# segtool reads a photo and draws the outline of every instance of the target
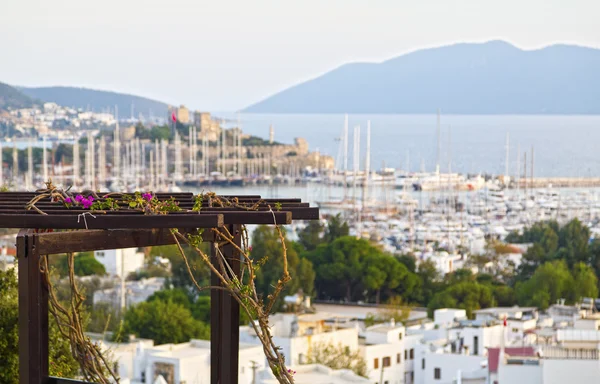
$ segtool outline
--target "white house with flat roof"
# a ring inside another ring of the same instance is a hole
[[[368,376],[372,383],[403,384],[404,372],[404,353],[405,349],[404,344],[406,336],[405,327],[392,321],[385,323],[372,326],[366,329],[365,337],[361,339],[360,351],[366,361]]]
[[[358,350],[359,340],[359,331],[357,326],[351,327],[338,327],[335,320],[338,316],[326,313],[305,314],[279,313],[270,317],[271,330],[275,344],[279,346],[286,359],[286,364],[294,366],[307,363],[308,355],[312,348],[331,344],[355,351]],[[240,342],[255,344],[260,343],[251,326],[241,326],[240,331]]]
[[[98,251],[94,251],[94,256],[105,268],[107,274],[112,276],[127,277],[130,273],[135,272],[143,268],[144,264],[144,252],[137,252],[137,248],[125,248],[127,249],[104,250]]]

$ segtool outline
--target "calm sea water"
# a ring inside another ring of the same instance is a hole
[[[523,168],[523,153],[527,151],[528,175],[530,170],[531,148],[534,147],[534,171],[536,176],[564,176],[579,177],[600,176],[600,116],[573,116],[441,115],[441,170],[446,171],[450,166],[452,171],[467,173],[504,173],[506,154],[506,136],[508,131],[510,137],[509,156],[509,168],[511,176],[517,172],[517,153],[520,153],[521,173]],[[411,171],[435,169],[437,146],[436,115],[349,115],[349,165],[351,166],[353,127],[361,126],[362,165],[365,151],[367,120],[371,123],[372,166],[379,168],[384,161],[387,166],[405,168],[407,164]],[[316,115],[241,114],[240,118],[244,132],[266,138],[269,134],[269,124],[275,128],[275,140],[290,144],[296,136],[305,138],[313,151],[318,148],[321,152],[341,159],[340,142],[335,140],[342,136],[345,116],[336,114]],[[217,113],[214,115],[228,118],[235,118],[234,114]]]

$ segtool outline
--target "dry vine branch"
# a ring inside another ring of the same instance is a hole
[[[262,345],[265,356],[272,372],[280,383],[293,383],[293,376],[291,371],[285,367],[285,357],[280,353],[280,348],[274,343],[269,322],[269,314],[285,285],[291,279],[287,267],[287,249],[285,245],[285,238],[279,226],[275,224],[283,249],[283,262],[284,268],[282,276],[278,281],[273,292],[268,295],[266,305],[258,294],[254,282],[256,274],[256,270],[247,245],[247,231],[242,226],[242,246],[236,243],[235,234],[231,234],[227,227],[223,230],[216,228],[211,229],[219,241],[213,245],[217,256],[217,263],[212,263],[210,257],[197,246],[194,238],[187,237],[173,229],[172,233],[181,256],[185,262],[188,273],[197,288],[201,290],[209,288],[225,290],[237,301],[250,318],[257,318],[258,325],[254,320],[250,323]],[[221,286],[199,287],[180,242],[185,243],[198,253],[221,283]],[[248,272],[248,282],[244,283],[241,277],[236,275],[221,249],[223,245],[230,245],[241,255],[240,261]]]
[[[274,344],[269,323],[269,314],[281,293],[291,278],[288,270],[287,249],[283,233],[276,221],[274,212],[269,205],[269,210],[273,215],[273,222],[283,249],[283,272],[266,302],[259,296],[255,285],[256,267],[249,251],[248,231],[242,226],[239,233],[232,234],[227,228],[211,228],[217,240],[213,245],[216,256],[216,263],[197,246],[202,241],[201,234],[184,236],[176,229],[170,230],[178,250],[185,263],[189,276],[198,290],[215,289],[226,291],[235,299],[250,318],[257,318],[250,323],[262,345],[265,356],[273,374],[280,383],[293,383],[292,371],[286,368],[284,356],[280,352],[281,348]],[[69,254],[69,274],[72,294],[70,309],[65,308],[58,301],[48,274],[48,263],[46,255],[41,260],[40,268],[44,275],[50,294],[50,310],[58,325],[62,335],[70,340],[73,355],[79,363],[85,379],[103,384],[109,383],[108,375],[118,382],[118,378],[114,373],[97,345],[93,344],[84,334],[80,308],[84,299],[75,282],[73,256]],[[165,214],[174,210],[180,210],[176,203],[160,201],[149,194],[142,195],[138,192],[132,195],[120,194],[121,200],[112,200],[109,193],[101,197],[111,202],[100,206],[109,210],[119,209],[119,203],[128,205],[128,209],[139,210],[148,215]],[[220,282],[219,286],[201,287],[193,275],[192,269],[181,244],[186,244],[196,251]],[[193,211],[201,212],[203,201],[207,201],[209,207],[232,207],[248,211],[257,210],[264,201],[261,199],[250,205],[241,204],[237,198],[228,199],[211,192],[197,195]],[[45,198],[65,204],[80,205],[74,202],[73,195],[56,187],[50,180],[26,206],[28,210],[33,209],[42,214],[47,214],[34,205],[39,201]],[[231,247],[240,254],[240,275],[236,274],[221,249],[226,245]],[[99,200],[98,195],[92,191],[83,192]],[[243,283],[247,272],[247,283]],[[242,240],[235,240],[238,234]],[[97,212],[92,205],[92,212]]]
[[[56,322],[60,333],[70,341],[71,352],[79,364],[83,376],[86,381],[102,384],[109,384],[110,381],[107,376],[111,378],[118,383],[119,378],[112,369],[110,363],[102,353],[100,347],[97,343],[93,343],[89,337],[85,335],[84,326],[81,314],[81,307],[84,303],[85,297],[80,291],[75,279],[74,270],[74,254],[70,253],[68,256],[69,279],[71,291],[71,298],[67,307],[60,303],[51,282],[48,261],[48,257],[44,255],[40,259],[40,270],[43,276],[49,292],[49,310]]]

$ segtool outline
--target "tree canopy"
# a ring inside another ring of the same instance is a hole
[[[18,289],[16,276],[14,270],[5,271],[0,270],[0,328],[1,332],[0,343],[0,383],[19,384],[18,327]],[[73,378],[78,372],[79,367],[72,355],[69,340],[61,335],[54,320],[50,317],[49,324],[49,373],[54,376],[69,378]]]
[[[377,303],[383,299],[382,294],[387,297],[397,293],[404,295],[408,294],[406,290],[415,288],[404,284],[411,273],[405,265],[392,256],[384,253],[381,249],[373,245],[369,241],[348,236],[342,236],[329,243],[320,245],[313,251],[306,254],[307,258],[313,263],[316,273],[316,283],[319,297],[327,299],[343,299],[347,301],[363,300],[372,297]]]
[[[152,300],[153,301],[144,302],[130,308],[125,312],[123,326],[121,334],[123,337],[130,334],[134,334],[138,337],[152,339],[157,344],[188,342],[191,338],[202,339],[210,339],[210,328],[204,323],[193,318],[191,312],[182,305],[172,301]]]
[[[259,226],[254,230],[251,241],[252,247],[251,254],[255,261],[260,266],[258,269],[255,283],[258,291],[264,295],[268,293],[271,286],[274,286],[282,274],[283,270],[283,248],[276,228],[265,226]],[[291,295],[296,293],[300,288],[305,295],[311,296],[314,291],[315,272],[312,264],[307,258],[300,256],[289,240],[286,237],[285,242],[287,250],[288,269],[292,279],[287,285],[284,291],[284,295]]]
[[[76,276],[106,275],[105,267],[94,257],[93,252],[83,252],[75,255],[74,260],[74,272]],[[68,257],[65,255],[60,255],[55,265],[57,271],[60,276],[68,276]]]

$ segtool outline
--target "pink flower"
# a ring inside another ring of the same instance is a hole
[[[75,197],[75,201],[78,201],[76,202],[81,203],[84,198],[82,195],[78,195]]]
[[[88,201],[93,202],[94,201],[94,197],[92,196],[88,196]]]
[[[143,199],[145,199],[147,201],[151,201],[152,199],[153,198],[151,193],[143,193],[142,195]]]
[[[64,199],[64,203],[68,204],[72,204],[73,201],[72,200],[70,197],[68,197]]]
[[[93,199],[90,195],[90,198],[86,199],[83,199],[81,202],[82,206],[86,209],[92,208],[91,207],[93,203]]]

